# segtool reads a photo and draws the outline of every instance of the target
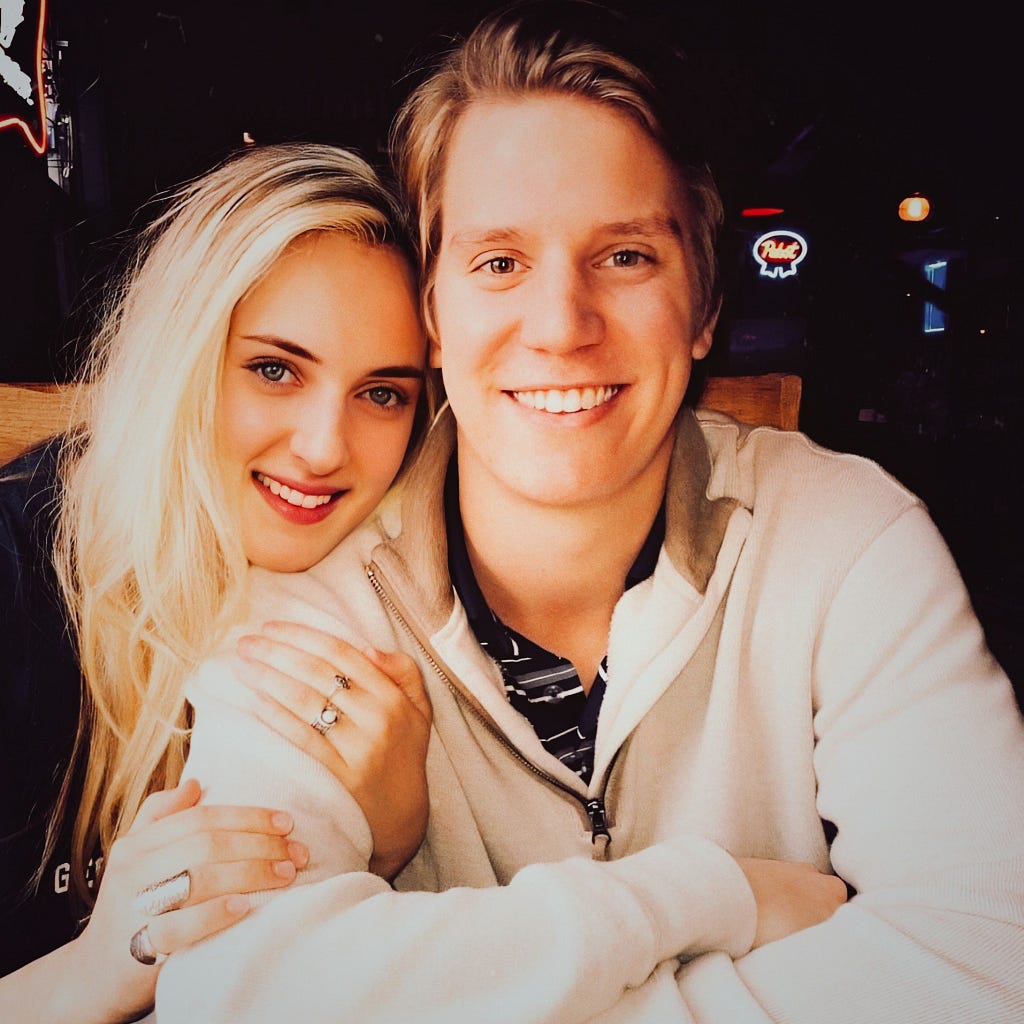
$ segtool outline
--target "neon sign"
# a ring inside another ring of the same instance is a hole
[[[41,155],[46,151],[47,137],[46,103],[43,81],[43,50],[46,0],[38,0],[34,3],[27,0],[0,0],[0,131],[11,126],[20,129],[34,151]],[[37,7],[34,48],[27,29],[32,26],[31,9]],[[5,117],[2,108],[11,104],[20,112]],[[38,136],[33,130],[33,122],[38,122]],[[31,10],[26,15],[26,6]]]
[[[754,258],[760,266],[760,275],[778,279],[796,275],[798,266],[807,254],[807,243],[802,236],[792,231],[779,229],[764,234],[755,241],[752,251]]]

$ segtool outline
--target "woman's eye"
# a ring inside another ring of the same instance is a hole
[[[381,407],[393,407],[405,404],[404,397],[394,388],[386,386],[375,386],[364,392],[365,396],[373,403]]]
[[[284,364],[277,362],[264,362],[253,367],[255,373],[270,383],[281,383],[290,372]]]
[[[485,265],[491,273],[499,275],[510,274],[515,270],[516,262],[514,258],[506,256],[501,256],[488,260]]]

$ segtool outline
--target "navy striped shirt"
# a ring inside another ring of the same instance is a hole
[[[569,660],[549,651],[504,624],[489,607],[479,587],[469,559],[459,505],[458,472],[454,455],[448,469],[445,485],[445,512],[450,576],[478,642],[500,667],[509,703],[529,720],[544,747],[588,783],[592,775],[598,718],[606,686],[607,672],[606,656],[601,662],[589,693],[585,694],[575,667]],[[652,575],[665,534],[665,512],[663,504],[624,582],[624,591]]]

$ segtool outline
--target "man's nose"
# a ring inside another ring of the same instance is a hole
[[[343,397],[331,395],[307,402],[295,422],[290,441],[290,452],[306,465],[311,473],[318,476],[326,476],[346,465],[350,457],[346,436],[346,405]]]
[[[531,348],[565,355],[600,343],[604,334],[604,323],[594,283],[576,267],[563,265],[550,268],[537,274],[525,299],[522,323],[522,336],[525,343]]]

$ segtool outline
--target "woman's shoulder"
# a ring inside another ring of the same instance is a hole
[[[48,538],[55,522],[59,505],[58,461],[63,439],[58,437],[33,448],[0,467],[0,546],[7,552],[13,547],[21,550],[38,546]]]

